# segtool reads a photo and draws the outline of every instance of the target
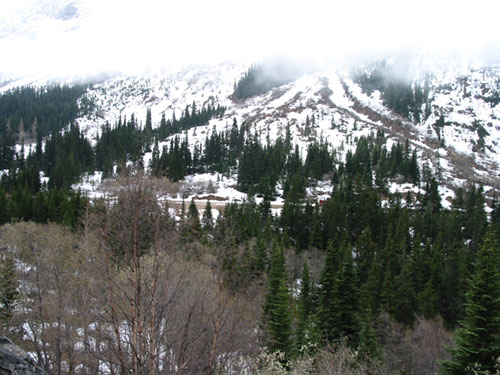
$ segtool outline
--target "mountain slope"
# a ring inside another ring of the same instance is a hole
[[[209,103],[226,107],[225,117],[214,119],[207,125],[183,131],[188,137],[191,147],[202,146],[210,132],[228,129],[235,118],[239,124],[244,123],[264,141],[284,137],[288,128],[294,144],[298,145],[304,158],[310,142],[321,139],[330,143],[337,152],[337,159],[343,162],[348,151],[354,152],[358,138],[383,130],[387,138],[387,149],[396,142],[404,143],[407,138],[411,146],[417,148],[421,166],[425,165],[439,176],[443,185],[453,188],[472,182],[484,184],[488,193],[500,187],[499,172],[500,108],[497,104],[500,90],[500,77],[497,67],[458,67],[434,68],[419,84],[427,86],[428,93],[421,121],[411,121],[387,107],[380,91],[376,90],[368,95],[354,79],[349,69],[329,68],[303,75],[291,82],[275,88],[264,94],[243,100],[235,100],[232,96],[234,85],[249,66],[227,63],[212,66],[172,67],[161,73],[147,73],[141,76],[121,76],[93,86],[84,97],[95,106],[92,114],[77,121],[88,137],[95,140],[101,126],[106,123],[115,124],[120,116],[130,118],[133,113],[140,122],[145,121],[147,108],[151,109],[154,126],[158,126],[163,112],[167,118],[178,116],[194,103],[198,109]],[[446,188],[442,193],[451,194]]]

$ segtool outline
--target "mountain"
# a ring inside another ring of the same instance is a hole
[[[336,163],[345,162],[349,153],[354,154],[360,138],[383,132],[386,148],[389,152],[394,144],[406,144],[417,153],[420,170],[436,174],[440,183],[442,197],[450,201],[456,188],[468,183],[481,183],[488,197],[500,188],[500,156],[498,150],[500,127],[500,65],[456,58],[438,58],[431,54],[395,54],[374,60],[325,59],[312,63],[314,57],[299,59],[295,58],[267,59],[253,65],[249,61],[188,64],[180,56],[184,54],[191,55],[200,48],[199,44],[163,55],[154,54],[153,49],[164,49],[158,29],[144,28],[146,34],[139,33],[139,26],[126,20],[139,9],[131,6],[99,5],[87,0],[31,0],[28,7],[10,7],[0,18],[0,47],[6,51],[16,45],[16,51],[0,69],[0,93],[21,86],[49,87],[56,76],[61,85],[84,81],[95,82],[85,87],[85,93],[77,100],[80,110],[74,121],[93,145],[97,143],[104,126],[115,127],[120,120],[135,118],[139,127],[145,127],[147,112],[151,110],[152,128],[159,128],[162,119],[180,118],[188,109],[220,106],[225,109],[224,114],[194,127],[179,129],[188,140],[191,151],[203,148],[207,137],[216,132],[229,131],[234,123],[242,124],[264,144],[289,134],[305,161],[309,145],[315,142],[325,142],[335,154]],[[134,67],[137,61],[148,61],[133,73],[112,73],[106,61],[127,63],[122,66]],[[121,53],[116,50],[140,38],[127,38],[138,33],[149,50],[137,49]],[[393,178],[390,190],[419,192],[418,186]],[[146,167],[152,157],[152,151],[145,148],[143,154]],[[169,145],[170,139],[160,139],[159,149]],[[34,148],[34,134],[24,140]],[[66,51],[48,46],[53,45],[67,45]],[[238,178],[233,167],[230,185]],[[105,35],[101,32],[106,23],[111,32]],[[210,49],[220,49],[215,39]],[[41,56],[34,64],[31,55]],[[168,63],[155,61],[167,57]],[[117,15],[116,19],[109,17],[114,11]]]
[[[286,136],[287,128],[305,160],[308,146],[313,142],[323,140],[335,150],[337,160],[344,162],[348,152],[354,153],[359,139],[384,131],[387,150],[397,143],[404,144],[407,140],[411,148],[417,151],[420,167],[436,174],[440,180],[442,197],[449,200],[453,197],[452,191],[465,184],[478,183],[483,185],[488,196],[500,188],[500,158],[498,147],[500,132],[500,71],[498,66],[462,64],[456,61],[443,65],[436,65],[412,76],[398,76],[399,65],[388,62],[343,66],[333,66],[298,69],[296,65],[281,61],[259,79],[268,82],[277,71],[293,72],[265,92],[246,98],[237,98],[234,93],[237,82],[252,69],[250,64],[223,63],[215,65],[179,66],[133,76],[125,75],[117,76],[91,86],[83,96],[86,103],[91,103],[92,110],[76,120],[86,137],[95,143],[105,123],[115,126],[120,118],[125,119],[133,115],[143,127],[147,111],[151,110],[153,128],[159,126],[163,114],[168,119],[181,116],[188,107],[202,108],[209,105],[226,107],[224,117],[211,119],[207,125],[202,125],[181,131],[188,138],[191,149],[204,146],[205,139],[212,133],[229,130],[235,118],[238,124],[244,124],[264,142]],[[417,187],[406,184],[397,183],[390,189],[417,192]],[[150,161],[151,152],[145,154],[145,160]],[[166,140],[160,143],[160,149],[170,141]]]
[[[350,42],[364,40],[356,47],[385,44],[384,31],[404,39],[410,31],[434,36],[433,27],[412,27],[407,15],[387,23],[375,15],[378,5],[342,12],[342,6],[333,13],[324,8],[251,4],[236,15],[232,3],[185,1],[184,5],[84,0],[22,0],[24,6],[10,5],[0,14],[0,50],[6,51],[0,72],[0,250],[0,330],[22,345],[45,371],[77,373],[283,373],[287,372],[330,373],[338,358],[348,358],[354,372],[437,374],[440,360],[448,358],[443,348],[452,342],[450,331],[478,315],[469,308],[468,298],[489,247],[500,234],[500,209],[496,196],[500,188],[499,140],[500,65],[459,55],[450,58],[416,49],[346,55]],[[450,31],[448,19],[431,22],[438,12],[411,16]],[[268,50],[273,57],[259,58],[258,49]],[[489,316],[498,316],[498,306],[490,306]],[[478,31],[468,23],[469,40]],[[353,28],[352,13],[363,27]],[[490,357],[482,365],[494,368]],[[444,35],[436,34],[436,46]]]
[[[246,34],[234,28],[232,38],[225,30],[223,35],[211,34],[212,42],[191,44],[187,29],[175,40],[165,33],[178,25],[174,19],[161,27],[164,12],[175,11],[184,20],[186,8],[148,7],[114,3],[106,5],[88,0],[30,0],[23,4],[10,4],[0,18],[0,48],[8,51],[14,48],[0,70],[0,92],[24,85],[48,86],[55,76],[62,83],[69,83],[92,75],[97,83],[90,86],[78,103],[86,108],[76,120],[86,136],[94,145],[106,122],[113,128],[121,118],[134,118],[145,123],[147,109],[151,110],[153,127],[159,127],[162,114],[168,119],[181,116],[187,108],[220,105],[226,109],[223,118],[212,118],[208,124],[182,130],[188,137],[191,149],[202,146],[210,132],[230,129],[234,119],[240,124],[245,124],[265,142],[285,135],[287,128],[305,160],[308,145],[315,140],[329,142],[338,162],[344,162],[349,151],[354,154],[358,138],[383,131],[388,151],[394,143],[408,144],[417,150],[420,167],[436,173],[441,182],[443,198],[452,197],[451,190],[466,183],[482,183],[488,196],[500,188],[500,157],[498,150],[500,123],[500,66],[461,57],[445,58],[419,52],[386,54],[374,62],[330,58],[314,59],[327,53],[297,59],[298,53],[288,53],[296,57],[262,62],[252,67],[248,59],[235,59],[243,62],[188,64],[182,55],[193,57],[205,52],[205,43],[214,55],[223,48],[217,39],[231,41],[235,50],[241,50],[235,44],[237,36],[244,42]],[[248,72],[258,73],[260,89],[243,96],[236,85]],[[109,73],[119,67],[136,67],[135,73]],[[315,45],[325,40],[318,34],[309,44]],[[399,190],[418,190],[413,186],[398,186]],[[212,17],[219,13],[214,9],[206,9]],[[170,141],[161,139],[160,149]],[[153,155],[145,153],[146,164]],[[210,25],[198,19],[203,27]],[[162,46],[164,36],[169,41]]]

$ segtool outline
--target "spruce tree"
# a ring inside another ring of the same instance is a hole
[[[285,260],[282,248],[274,243],[268,276],[267,291],[263,307],[264,313],[264,323],[265,339],[269,352],[283,352],[288,359],[292,351],[291,328],[291,316],[289,306],[290,297],[288,292],[285,265]]]
[[[352,256],[352,247],[345,240],[340,251],[341,257],[339,257],[339,253],[330,242],[327,249],[327,255],[321,276],[320,281],[321,286],[319,300],[319,326],[324,340],[331,343],[336,342],[344,338],[348,340],[349,345],[356,347],[359,341],[359,308],[360,310],[359,297],[358,278],[354,266]]]
[[[323,340],[328,342],[332,342],[335,340],[335,336],[333,335],[336,325],[335,313],[337,306],[334,296],[334,292],[336,283],[336,278],[338,270],[338,251],[334,246],[333,242],[330,240],[327,245],[325,264],[322,270],[320,278],[319,301],[318,316],[319,326]]]
[[[186,211],[185,204],[185,200],[183,199],[181,204],[180,215],[181,222],[184,223],[186,218]]]
[[[358,286],[358,279],[356,271],[354,267],[352,256],[352,248],[349,243],[345,243],[342,250],[342,266],[337,275],[335,290],[335,299],[338,305],[335,312],[336,320],[336,334],[338,338],[347,338],[347,342],[353,347],[357,347],[359,341],[360,319],[359,321],[360,304],[359,302],[360,294]]]
[[[3,263],[0,269],[0,321],[7,323],[11,319],[16,301],[19,297],[16,284],[15,265],[13,258],[7,255],[3,260]]]
[[[257,275],[261,275],[263,273],[267,270],[268,263],[267,250],[263,235],[259,233],[254,246],[253,250],[255,258],[255,267]]]
[[[415,294],[411,285],[411,281],[410,268],[407,262],[405,263],[401,272],[395,280],[393,299],[391,312],[397,321],[407,325],[412,326],[415,320],[415,314],[416,306]]]
[[[203,211],[202,223],[203,229],[209,232],[213,230],[214,223],[212,215],[212,210],[211,205],[209,200],[207,200],[207,201],[204,212]]]
[[[201,238],[202,231],[202,227],[200,222],[199,213],[194,200],[193,198],[188,208],[187,216],[182,228],[182,236],[183,240],[189,242]]]
[[[452,358],[442,363],[440,375],[493,374],[498,373],[498,364],[497,360],[500,356],[500,278],[498,248],[496,247],[493,232],[488,232],[483,245],[479,250],[474,273],[469,284],[469,290],[466,295],[466,316],[460,328],[455,333],[455,346],[449,348]]]
[[[361,234],[358,239],[355,246],[356,256],[356,261],[358,270],[358,274],[361,285],[366,282],[372,262],[376,252],[376,245],[372,239],[372,233],[370,227],[366,227]]]
[[[8,222],[10,218],[10,215],[8,209],[8,201],[6,191],[2,188],[0,186],[0,225],[4,224]]]
[[[443,298],[441,302],[440,312],[444,319],[446,324],[450,328],[454,328],[464,315],[464,304],[466,289],[466,280],[468,279],[467,270],[467,255],[463,243],[456,241],[449,246],[447,258],[443,274]]]
[[[301,286],[298,304],[298,320],[296,334],[296,348],[299,353],[305,348],[306,349],[310,346],[315,344],[318,340],[318,335],[314,317],[313,314],[313,301],[311,277],[308,262],[306,259],[303,269],[301,281]]]
[[[149,152],[149,146],[151,142],[153,136],[152,121],[151,108],[147,108],[146,119],[144,130],[144,135],[146,146],[146,151]]]
[[[188,221],[198,221],[199,223],[199,212],[193,197],[188,208],[187,217]]]
[[[373,314],[371,308],[368,308],[362,313],[360,321],[359,342],[359,352],[362,359],[379,359],[381,355],[373,320]]]
[[[321,249],[323,248],[323,241],[321,224],[320,217],[320,211],[318,205],[316,205],[313,213],[311,226],[310,243],[310,248]]]
[[[150,165],[149,166],[151,175],[159,177],[161,175],[160,166],[160,156],[158,140],[159,139],[155,138],[154,143],[152,154],[152,157],[150,161]]]

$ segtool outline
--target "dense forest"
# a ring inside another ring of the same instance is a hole
[[[376,90],[380,91],[384,104],[400,115],[411,120],[415,123],[425,120],[430,114],[429,80],[426,76],[421,82],[417,81],[411,81],[401,78],[401,74],[397,74],[386,62],[376,64],[366,69],[353,72],[353,80],[360,85],[365,92],[369,95]]]
[[[100,137],[93,147],[77,126],[72,123],[66,131],[54,132],[46,138],[44,148],[40,138],[36,141],[36,146],[25,154],[24,143],[18,150],[15,143],[4,146],[4,155],[10,155],[5,160],[5,170],[0,179],[0,224],[16,219],[61,223],[65,216],[77,216],[79,211],[73,208],[80,205],[80,195],[69,188],[77,181],[84,172],[103,171],[105,178],[113,173],[113,166],[118,166],[117,172],[122,174],[128,160],[143,168],[143,157],[153,142],[158,148],[158,140],[182,130],[207,123],[209,119],[223,115],[225,109],[219,106],[216,108],[209,105],[197,111],[195,104],[184,111],[179,119],[163,120],[158,128],[152,129],[150,110],[148,112],[145,125],[142,129],[133,115],[130,120],[122,119],[112,128],[108,125],[104,126]],[[180,158],[171,163],[168,174],[164,169],[163,174],[176,181],[184,177],[188,173]],[[182,159],[190,160],[189,151],[183,154]],[[41,176],[47,177],[49,181],[42,185]],[[179,150],[174,148],[169,153],[173,155]],[[68,199],[73,203],[63,204]],[[167,153],[161,157],[167,158]]]
[[[254,65],[250,67],[234,85],[233,98],[237,100],[243,100],[266,93],[272,89],[290,82],[300,74],[296,67],[294,68],[290,62],[278,61],[267,61],[267,62]]]
[[[248,123],[238,124],[236,119],[227,131],[210,131],[204,142],[193,147],[181,132],[223,115],[225,108],[210,106],[198,109],[193,103],[178,118],[164,119],[154,128],[149,110],[143,128],[133,116],[105,126],[93,147],[75,124],[44,137],[45,147],[38,143],[27,153],[11,144],[5,144],[6,170],[0,179],[0,255],[3,261],[0,272],[1,330],[22,344],[42,367],[54,374],[424,374],[496,374],[499,370],[496,360],[500,355],[500,204],[494,199],[487,214],[483,187],[469,184],[458,190],[450,208],[445,208],[439,194],[439,180],[420,160],[408,142],[388,145],[383,131],[357,140],[355,149],[340,161],[334,148],[322,139],[309,143],[305,157],[295,145],[288,130],[283,138],[262,140]],[[201,213],[194,200],[184,203],[178,211],[159,198],[165,190],[178,189],[176,182],[191,174],[208,172],[237,176],[237,188],[248,195],[244,202],[230,203],[215,217],[209,201]],[[115,196],[91,200],[70,188],[82,174],[98,170],[115,177],[121,188]],[[332,182],[333,189],[328,200],[319,201],[307,193],[321,180]],[[406,183],[422,187],[421,192],[404,195],[389,192],[390,182]],[[285,199],[279,213],[271,211],[271,203],[280,195]],[[144,165],[143,155],[152,151],[151,165]]]

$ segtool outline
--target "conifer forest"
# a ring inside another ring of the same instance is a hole
[[[25,87],[4,92],[0,97],[0,331],[24,348],[48,374],[168,375],[173,374],[361,374],[500,374],[500,203],[495,196],[486,197],[482,184],[466,181],[449,202],[442,202],[439,171],[429,168],[408,139],[390,143],[383,129],[358,137],[343,159],[340,149],[313,132],[320,114],[308,115],[302,130],[310,140],[303,151],[293,140],[290,123],[278,137],[266,136],[266,129],[258,131],[251,122],[232,117],[226,130],[210,129],[202,143],[191,144],[188,132],[227,116],[227,108],[214,102],[189,104],[181,111],[154,123],[149,109],[145,118],[124,116],[101,127],[98,138],[90,141],[75,120],[96,109],[92,100],[77,100],[91,85],[56,85],[44,89]],[[385,103],[399,115],[417,123],[427,116],[428,88],[384,81],[375,73],[354,78],[367,92],[379,90]],[[235,177],[235,188],[247,198],[214,206],[209,190],[203,197],[175,203],[164,197],[179,192],[187,175],[206,174]],[[263,83],[256,78],[260,68],[251,67],[234,86],[234,100],[245,100],[288,82],[285,78]],[[83,176],[97,172],[110,181],[110,192],[92,198],[74,186]],[[314,199],[309,191],[319,189],[326,180],[332,187],[327,199]],[[395,183],[418,187],[418,192],[401,193],[390,188]]]

